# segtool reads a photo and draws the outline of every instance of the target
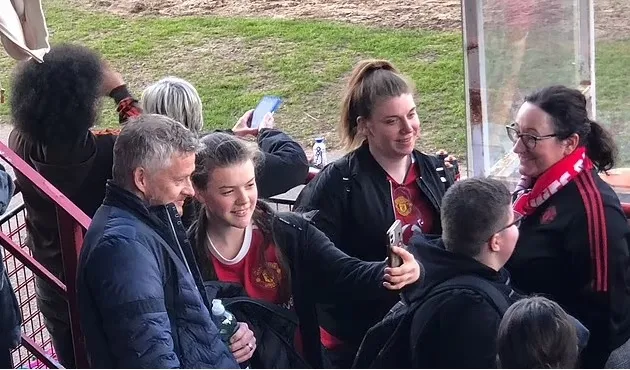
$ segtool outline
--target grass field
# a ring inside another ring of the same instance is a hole
[[[356,61],[365,58],[388,58],[415,81],[418,89],[424,142],[429,150],[444,146],[463,153],[465,121],[461,35],[457,33],[381,30],[317,21],[301,21],[212,18],[145,18],[131,20],[105,14],[96,14],[73,9],[64,0],[49,0],[44,3],[52,42],[75,42],[85,44],[98,50],[122,72],[137,95],[145,85],[168,74],[183,77],[194,83],[203,99],[206,125],[210,128],[231,126],[243,112],[253,106],[264,94],[277,94],[285,98],[285,104],[276,116],[277,124],[306,144],[314,137],[325,134],[334,147],[336,136],[330,133],[337,122],[339,97],[346,76]],[[13,62],[4,55],[0,55],[0,81],[7,86]],[[112,103],[105,104],[101,122],[105,125],[115,125],[116,115],[112,113]],[[0,115],[6,116],[8,107],[4,104],[0,109]]]
[[[207,128],[230,127],[242,113],[254,106],[264,94],[276,94],[285,98],[285,104],[276,116],[276,123],[307,146],[315,136],[327,136],[330,146],[338,145],[334,130],[338,117],[338,104],[345,77],[358,60],[366,58],[384,58],[393,61],[401,71],[411,77],[417,86],[419,111],[422,124],[422,139],[420,145],[427,151],[444,148],[461,156],[465,154],[465,116],[463,59],[460,32],[391,30],[320,21],[206,17],[157,18],[153,17],[127,18],[77,9],[64,0],[48,0],[44,2],[52,43],[73,42],[85,44],[99,51],[121,71],[137,96],[147,84],[167,75],[183,77],[194,83],[203,99],[205,120]],[[624,152],[630,152],[625,143],[630,142],[630,129],[625,128],[630,110],[630,93],[627,87],[630,81],[630,39],[599,43],[597,47],[598,98],[600,117],[616,131]],[[0,56],[0,83],[7,88],[14,63],[3,52]],[[105,102],[100,123],[107,126],[116,125],[116,117],[112,102]],[[8,122],[8,104],[0,105],[0,121]]]

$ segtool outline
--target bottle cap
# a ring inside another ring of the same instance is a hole
[[[212,310],[212,315],[217,316],[223,315],[225,313],[225,309],[220,299],[213,299],[212,302],[212,307],[211,312]]]

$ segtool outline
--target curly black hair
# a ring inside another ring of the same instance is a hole
[[[102,60],[99,54],[83,46],[67,44],[63,44],[52,47],[42,63],[31,60],[20,63],[14,73],[10,97],[11,111],[14,127],[33,140],[48,144],[62,144],[75,140],[83,135],[96,123],[98,102],[103,79]]]

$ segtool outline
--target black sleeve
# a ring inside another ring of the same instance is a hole
[[[328,238],[325,234],[309,223],[305,223],[306,231],[306,238],[300,265],[309,267],[309,276],[318,277],[312,280],[314,294],[318,303],[331,303],[359,299],[363,299],[367,296],[371,298],[390,297],[398,293],[385,289],[383,283],[384,270],[386,266],[385,262],[365,262],[349,256],[337,248]]]
[[[342,238],[342,232],[345,226],[343,222],[347,219],[345,213],[347,198],[343,176],[333,163],[323,169],[301,192],[295,202],[294,211],[300,213],[314,212],[311,221],[315,226],[325,234],[334,245],[341,246]]]
[[[129,91],[126,84],[123,84],[113,89],[108,95],[115,101],[117,107],[116,109],[119,114],[119,122],[122,126],[130,119],[141,115],[143,111],[137,99],[135,99]]]
[[[611,207],[605,207],[606,223],[608,246],[608,284],[609,298],[608,302],[610,309],[609,324],[611,337],[610,342],[615,349],[626,341],[628,337],[630,329],[630,318],[628,314],[630,307],[630,255],[628,241],[630,234],[630,230],[627,219],[620,209]]]
[[[422,357],[429,356],[433,358],[432,365],[441,368],[496,368],[496,338],[501,317],[494,307],[478,294],[464,291],[460,294],[452,294],[439,308],[431,322],[431,327],[436,329],[423,335],[423,342],[430,347],[431,354],[422,353],[429,350],[418,339],[412,337],[412,356],[420,355]],[[417,329],[412,322],[412,330]],[[426,334],[434,334],[429,337]]]
[[[257,185],[260,198],[266,198],[283,193],[299,185],[303,185],[306,179],[308,173],[309,167],[305,152],[300,145],[283,132],[275,129],[262,129],[258,136],[258,144],[264,155],[264,161],[260,170],[257,174]]]
[[[590,274],[587,288],[580,298],[580,303],[566,308],[590,330],[590,337],[587,347],[582,354],[583,367],[602,367],[612,349],[622,344],[628,339],[630,327],[630,317],[626,314],[630,308],[630,255],[628,249],[628,224],[625,216],[619,207],[606,205],[602,207],[591,207],[592,214],[590,223],[586,214],[575,215],[567,228],[563,232],[565,239],[563,244],[569,246],[571,266],[577,277],[586,273]],[[604,217],[592,210],[604,211]]]

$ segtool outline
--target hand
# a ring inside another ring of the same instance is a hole
[[[232,129],[233,133],[237,136],[242,137],[249,135],[258,136],[258,129],[254,129],[249,127],[252,117],[254,109],[248,111],[238,120],[236,124]]]
[[[384,287],[390,290],[399,290],[408,285],[417,281],[420,276],[420,266],[412,254],[405,249],[400,247],[393,247],[392,250],[395,254],[401,257],[402,261],[402,265],[394,268],[390,267],[385,268],[384,282],[383,283]]]
[[[244,362],[250,359],[253,355],[256,348],[256,339],[253,332],[249,329],[247,324],[239,321],[239,328],[230,339],[230,343],[229,348],[234,356],[236,360],[239,364]]]
[[[274,128],[275,124],[273,113],[267,113],[263,118],[263,119],[260,125],[259,126],[259,130],[261,130],[265,128],[270,128],[268,129]]]
[[[446,168],[453,168],[457,161],[457,159],[456,157],[452,155],[448,155],[444,160],[444,161]]]
[[[113,69],[109,62],[104,60],[102,63],[102,71],[103,79],[101,93],[103,96],[107,96],[116,88],[125,84],[124,80],[121,74]]]
[[[272,113],[267,113],[260,124],[258,128],[251,128],[250,126],[254,110],[249,110],[239,119],[235,125],[232,130],[235,135],[240,137],[244,137],[248,135],[257,136],[260,130],[267,128],[274,128],[274,119]]]

